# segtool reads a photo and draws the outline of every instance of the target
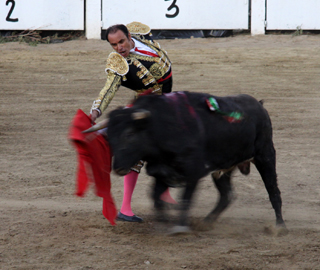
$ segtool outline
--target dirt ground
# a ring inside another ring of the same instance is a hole
[[[92,103],[105,83],[104,69],[107,57],[111,50],[106,41],[94,40],[81,40],[33,47],[26,44],[12,43],[0,44],[0,92],[1,96],[0,129],[0,269],[219,269],[320,269],[320,195],[320,142],[319,138],[320,128],[320,36],[271,35],[254,37],[245,35],[219,39],[160,40],[162,47],[166,49],[173,63],[174,81],[174,91],[184,90],[206,92],[218,95],[245,93],[264,100],[273,122],[275,147],[277,151],[277,167],[278,179],[283,201],[283,214],[290,233],[286,236],[277,236],[272,233],[275,222],[275,216],[262,182],[254,166],[248,178],[236,172],[233,183],[237,199],[221,217],[212,230],[173,237],[167,235],[154,220],[154,212],[149,194],[152,180],[143,169],[133,196],[133,211],[144,219],[144,224],[118,223],[113,227],[102,215],[102,199],[95,196],[93,188],[81,199],[75,197],[76,151],[67,139],[69,125],[78,107],[88,113]],[[211,210],[217,199],[217,193],[210,178],[206,177],[200,183],[191,213],[192,221],[200,220]],[[133,97],[133,92],[121,87],[107,111],[125,104]],[[122,178],[112,174],[112,192],[118,208],[121,204],[123,187]],[[171,193],[178,199],[180,190],[175,188]],[[170,214],[174,217],[176,213],[172,210]]]

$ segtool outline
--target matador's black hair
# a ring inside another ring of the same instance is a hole
[[[106,31],[106,39],[109,43],[108,35],[111,33],[112,34],[118,31],[119,30],[123,32],[126,36],[128,39],[129,37],[129,32],[126,26],[122,24],[115,24],[117,25],[113,25],[109,27]]]

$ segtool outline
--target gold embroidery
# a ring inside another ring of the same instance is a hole
[[[131,54],[130,53],[129,58],[130,56],[140,60],[142,60],[150,62],[155,62],[157,58],[160,58],[158,57],[153,57],[141,55],[135,54]],[[136,61],[138,60],[136,60],[132,63],[136,65],[135,62]]]
[[[112,52],[108,57],[105,71],[108,72],[106,71],[110,70],[121,76],[122,76],[128,73],[129,69],[129,66],[125,58],[124,58],[119,54],[115,52]]]
[[[136,55],[130,54],[130,55],[127,59],[130,57],[134,57],[135,59],[147,61],[150,62],[154,62],[158,64],[163,68],[164,74],[168,71],[171,65],[171,64],[168,58],[162,53],[161,54],[162,57],[152,57],[140,55]],[[133,63],[135,65],[138,67],[137,62],[141,63],[140,62],[136,60],[134,60]]]
[[[152,83],[153,82],[155,82],[155,78],[149,73],[143,80],[142,78],[142,83],[146,86]]]
[[[149,34],[151,30],[149,26],[146,25],[139,22],[132,22],[126,25],[126,26],[131,34],[145,35]]]
[[[150,72],[145,68],[145,67],[141,65],[141,70],[137,72],[137,75],[139,78],[140,79],[146,75],[146,74]]]
[[[149,75],[151,73],[148,70],[142,63],[135,59],[134,61],[133,59],[133,64],[138,68],[140,68],[139,72],[138,70],[136,74],[139,78],[140,79],[144,77],[145,75]]]
[[[155,41],[151,40],[149,40],[150,45],[153,47],[155,47],[159,50],[161,50],[161,47],[159,43]]]
[[[148,40],[144,37],[146,36],[133,34],[131,32],[131,36],[140,41],[144,41],[144,42]]]
[[[155,41],[153,41],[154,46],[160,49],[161,47],[159,43]]]
[[[158,87],[154,87],[154,90],[151,92],[159,95],[163,94],[162,93],[162,85],[158,85]]]
[[[136,67],[140,67],[142,65],[138,60],[134,60],[133,63]]]
[[[121,83],[121,77],[110,71],[107,71],[108,74],[106,83],[104,87],[100,92],[98,97],[93,106],[92,109],[98,109],[102,112],[106,109],[114,96],[116,92],[119,88]]]
[[[128,61],[130,56],[131,62],[137,67],[141,70],[137,72],[137,76],[141,79],[145,76],[152,76],[157,80],[163,77],[169,70],[171,65],[168,59],[165,56],[163,59],[158,57],[151,57],[140,55],[136,55],[130,54],[130,55],[127,59]],[[139,60],[142,60],[150,62],[155,62],[155,63],[151,65],[150,69],[148,71],[145,67]],[[146,79],[143,80],[144,85],[148,85],[152,82],[149,77],[149,79],[144,78]]]
[[[133,59],[129,57],[127,57],[126,60],[129,66],[132,64],[134,59]]]
[[[154,63],[150,68],[150,72],[155,78],[157,80],[161,78],[165,75],[166,72],[164,70],[158,63]]]
[[[162,60],[166,60],[167,58],[163,52],[161,51],[157,54],[159,54],[159,56]]]
[[[162,69],[165,65],[165,62],[160,58],[158,58],[157,60],[156,58],[156,64],[157,62]]]
[[[152,49],[156,51],[161,58],[167,58],[170,63],[171,63],[171,62],[168,56],[167,57],[167,53],[166,51],[161,49],[159,44],[156,42],[148,40],[139,40],[143,43]]]
[[[166,60],[168,59],[164,59],[164,60],[160,58],[158,58],[156,62],[156,64],[157,62],[162,69],[163,69],[165,75],[165,73],[167,73],[171,65],[169,61]]]
[[[136,97],[140,96],[139,95],[139,94],[143,93],[148,90],[151,89],[152,89],[152,93],[154,93],[158,95],[161,95],[162,93],[162,85],[154,84],[156,85],[151,86],[147,89],[136,90]]]

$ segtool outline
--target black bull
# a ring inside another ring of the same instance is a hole
[[[170,186],[185,186],[180,209],[179,226],[188,226],[188,220],[187,215],[193,195],[199,180],[210,173],[220,196],[216,206],[207,216],[204,221],[209,224],[216,220],[232,200],[231,174],[238,166],[243,173],[248,173],[248,159],[254,163],[263,180],[276,216],[276,225],[285,227],[281,209],[282,201],[277,183],[276,166],[276,156],[272,138],[272,126],[268,113],[261,103],[249,95],[242,95],[222,97],[214,97],[219,105],[221,111],[210,111],[205,101],[212,95],[201,93],[177,92],[162,96],[152,95],[139,97],[130,108],[113,110],[110,114],[107,133],[114,156],[113,170],[123,176],[139,159],[147,162],[146,168],[148,175],[153,176],[156,181],[153,197],[157,211],[160,217],[164,217],[164,206],[159,196]],[[238,121],[233,121],[225,112],[240,112],[243,118]]]

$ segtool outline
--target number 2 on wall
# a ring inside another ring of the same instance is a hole
[[[176,9],[174,14],[166,14],[167,19],[168,18],[172,18],[176,17],[179,13],[179,8],[176,4],[177,0],[173,0],[173,2],[169,7],[167,10],[169,11],[174,8]],[[166,0],[164,1],[168,1],[170,0]]]
[[[6,3],[7,6],[10,2],[11,3],[11,7],[8,14],[6,18],[6,21],[13,22],[18,22],[18,18],[13,19],[11,18],[10,17],[14,9],[15,5],[15,1],[13,0],[7,0]]]

